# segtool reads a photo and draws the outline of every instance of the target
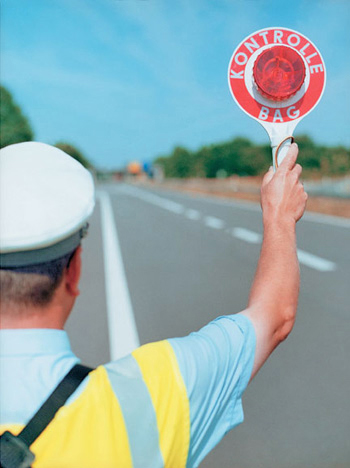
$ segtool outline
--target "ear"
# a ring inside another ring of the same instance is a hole
[[[79,290],[79,282],[81,274],[81,263],[82,265],[81,256],[82,249],[80,245],[75,252],[66,270],[65,279],[66,288],[67,292],[75,297],[79,295],[80,291]]]

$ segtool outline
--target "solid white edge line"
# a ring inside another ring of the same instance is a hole
[[[140,344],[133,311],[123,263],[119,241],[110,198],[108,194],[104,191],[100,191],[96,194],[100,202],[103,245],[107,310],[110,350],[111,360],[115,360],[125,356],[140,346]]]

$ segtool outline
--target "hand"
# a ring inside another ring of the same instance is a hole
[[[293,142],[285,158],[275,172],[271,168],[264,177],[261,189],[261,202],[264,224],[276,221],[283,221],[296,223],[301,218],[304,213],[308,196],[302,184],[299,179],[302,171],[302,167],[296,163],[298,152],[298,145]]]

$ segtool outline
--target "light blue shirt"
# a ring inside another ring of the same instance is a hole
[[[190,444],[187,467],[197,467],[203,459],[219,442],[227,432],[242,422],[244,418],[242,403],[242,395],[250,380],[254,359],[256,343],[255,331],[251,322],[247,317],[241,314],[236,314],[217,318],[197,332],[192,333],[186,337],[169,340],[175,352],[182,375],[185,383],[190,404],[190,418],[191,422],[190,437]]]
[[[217,444],[228,431],[243,421],[242,395],[250,379],[255,354],[255,335],[253,326],[247,317],[241,314],[219,317],[200,330],[182,338],[169,339],[177,358],[179,367],[185,383],[190,406],[190,444],[187,467],[197,467],[201,461]],[[79,360],[72,352],[66,332],[52,329],[28,329],[24,330],[1,330],[0,335],[0,424],[26,424],[64,376]],[[81,388],[71,398],[76,397]]]
[[[72,352],[67,334],[64,330],[48,329],[18,329],[14,330],[0,330],[0,424],[26,424],[62,379],[79,360]]]

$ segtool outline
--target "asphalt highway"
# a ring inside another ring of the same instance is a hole
[[[99,185],[99,196],[95,212],[91,220],[90,233],[84,243],[81,293],[67,327],[74,350],[84,363],[95,366],[121,356],[139,344],[187,334],[220,315],[238,312],[245,308],[260,250],[262,230],[260,207],[255,204],[192,196],[162,190],[152,190],[124,184]],[[306,215],[298,224],[298,253],[301,266],[301,288],[297,322],[291,335],[276,351],[245,392],[243,400],[245,422],[232,431],[202,463],[201,468],[350,468],[350,221],[318,215]]]

